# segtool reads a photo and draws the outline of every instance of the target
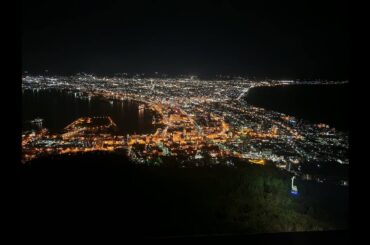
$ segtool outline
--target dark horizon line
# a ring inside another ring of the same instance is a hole
[[[287,77],[283,78],[275,78],[279,76],[266,76],[252,75],[231,73],[227,74],[215,73],[205,73],[201,74],[191,73],[179,73],[175,74],[159,72],[106,72],[88,72],[84,71],[74,72],[51,72],[47,70],[43,72],[35,72],[24,70],[26,71],[22,71],[22,76],[26,75],[39,76],[63,76],[68,77],[78,75],[79,73],[87,75],[92,75],[100,77],[108,77],[121,76],[123,75],[129,77],[139,76],[142,77],[153,78],[156,76],[165,76],[169,78],[183,77],[187,77],[210,78],[215,78],[219,77],[226,78],[241,78],[263,80],[277,80],[300,81],[306,81],[310,80],[317,81],[348,81],[348,78],[338,79],[322,78],[318,77],[314,78],[310,77],[300,78],[291,78]]]

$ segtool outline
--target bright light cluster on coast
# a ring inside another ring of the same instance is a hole
[[[139,102],[139,111],[151,110],[154,115],[153,120],[156,130],[150,134],[118,135],[114,133],[115,123],[110,117],[100,118],[80,118],[66,127],[63,134],[52,134],[44,128],[34,131],[23,132],[22,138],[23,160],[25,162],[43,155],[58,154],[69,154],[77,152],[100,151],[122,152],[139,164],[160,164],[164,158],[173,158],[181,165],[223,164],[233,166],[235,161],[244,161],[248,164],[261,164],[272,163],[278,167],[298,172],[301,163],[333,162],[341,164],[348,164],[348,135],[338,131],[325,124],[310,124],[288,115],[255,107],[242,98],[254,87],[263,86],[289,86],[299,83],[294,81],[277,81],[273,80],[257,81],[242,78],[207,80],[201,80],[196,77],[162,78],[147,78],[136,76],[130,78],[121,76],[109,77],[100,77],[84,74],[74,76],[66,77],[23,76],[22,89],[37,92],[43,90],[59,90],[90,101],[95,98],[102,98],[112,103],[121,103],[126,100]],[[333,84],[346,82],[314,81],[302,81],[298,84]]]

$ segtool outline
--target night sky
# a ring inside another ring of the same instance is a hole
[[[152,74],[158,72],[173,75],[181,74],[198,75],[213,75],[217,74],[254,76],[258,78],[295,79],[319,79],[348,80],[348,61],[349,57],[348,38],[348,24],[347,1],[235,1],[231,0],[215,1],[147,1],[137,0],[130,3],[126,1],[56,1],[22,1],[22,69],[31,73],[41,73],[46,69],[53,74],[70,74],[81,72],[110,75],[123,72]]]

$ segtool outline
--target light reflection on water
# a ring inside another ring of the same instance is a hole
[[[68,94],[63,92],[51,91],[24,91],[22,98],[22,120],[23,122],[37,118],[44,118],[44,125],[52,132],[59,132],[70,123],[80,117],[91,116],[110,116],[118,127],[118,133],[123,135],[135,133],[145,134],[154,132],[155,128],[152,123],[153,112],[147,109],[139,110],[140,103],[133,101],[114,101],[114,103],[97,98],[81,98],[72,94]]]

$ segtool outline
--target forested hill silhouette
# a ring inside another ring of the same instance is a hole
[[[270,166],[260,166],[245,164],[237,168],[223,167],[212,167],[184,168],[163,166],[159,167],[139,166],[121,155],[98,152],[80,155],[47,157],[32,161],[21,168],[21,237],[28,241],[33,237],[37,239],[46,235],[50,237],[69,237],[76,234],[80,237],[88,236],[92,240],[95,235],[110,238],[134,236],[145,237],[190,236],[201,234],[244,234],[272,232],[322,230],[347,228],[322,215],[331,211],[319,209],[321,204],[293,198],[289,195],[290,187],[290,176]]]

